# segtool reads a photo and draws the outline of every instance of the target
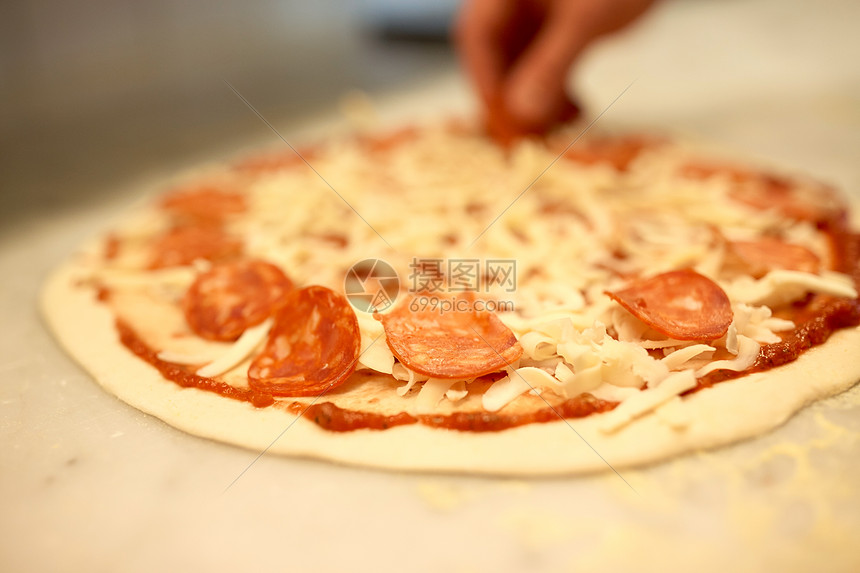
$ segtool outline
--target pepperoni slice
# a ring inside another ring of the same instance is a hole
[[[299,148],[297,153],[291,149],[267,154],[262,154],[249,157],[237,163],[234,168],[238,171],[252,175],[269,173],[301,166],[305,165],[305,161],[311,161],[317,156],[317,150],[312,147]]]
[[[360,353],[360,331],[355,313],[345,297],[323,286],[310,286],[287,294],[283,306],[278,313],[264,350],[251,364],[248,373],[251,388],[280,396],[317,396],[344,383],[355,369]]]
[[[666,272],[650,278],[637,280],[625,289],[605,293],[653,329],[671,338],[681,340],[714,340],[724,336],[734,317],[728,296],[714,281],[690,269]]]
[[[242,194],[217,188],[213,186],[202,186],[197,188],[175,191],[164,197],[161,202],[161,207],[178,218],[194,221],[220,223],[233,214],[244,212],[247,207],[245,198]]]
[[[780,269],[817,273],[820,269],[820,261],[817,255],[803,246],[787,243],[775,238],[765,237],[754,241],[738,241],[730,243],[730,248],[745,264],[750,274],[757,278],[762,276],[771,270]]]
[[[168,231],[155,240],[152,246],[152,252],[149,267],[153,269],[167,267],[188,265],[198,259],[202,259],[214,262],[224,261],[238,257],[243,249],[242,242],[237,238],[229,235],[218,227],[206,226],[179,226]]]
[[[183,301],[183,309],[188,324],[195,333],[206,339],[221,341],[231,341],[236,339],[248,328],[260,323],[273,314],[282,305],[286,293],[292,289],[292,283],[279,268],[269,263],[258,260],[245,260],[216,266],[198,276],[187,291]]]
[[[787,217],[798,220],[824,224],[837,222],[845,211],[845,207],[836,192],[828,186],[818,183],[802,185],[787,178],[728,165],[722,165],[692,162],[682,167],[681,174],[689,178],[703,180],[718,176],[726,177],[737,186],[730,190],[730,196],[737,201],[761,210],[776,210]]]
[[[110,261],[116,259],[121,250],[121,245],[122,241],[118,235],[112,232],[109,232],[105,239],[103,256],[106,261]]]
[[[625,137],[609,137],[597,138],[582,142],[578,142],[570,147],[564,154],[565,159],[587,165],[593,165],[602,163],[610,165],[619,171],[626,171],[634,160],[644,151],[654,147],[660,143],[658,139],[640,136],[629,136]]]
[[[380,318],[383,325],[389,347],[394,355],[407,367],[415,372],[436,378],[459,379],[470,379],[501,370],[518,359],[524,352],[513,334],[494,313],[470,310],[462,311],[447,311],[428,307],[412,310],[419,298],[415,297]],[[452,299],[451,302],[469,302],[462,299]]]
[[[376,135],[365,135],[358,138],[359,142],[363,145],[366,150],[371,153],[386,153],[404,144],[408,143],[417,139],[419,135],[419,131],[416,127],[408,126],[386,134]]]
[[[347,235],[339,233],[322,233],[318,234],[309,234],[308,236],[316,238],[339,249],[344,249],[349,246],[350,239]]]
[[[732,190],[730,194],[733,199],[762,210],[775,209],[788,218],[820,224],[831,224],[842,216],[845,211],[844,206],[831,188],[819,184],[807,187],[800,187],[785,179],[764,175],[759,179],[755,179],[755,184],[748,188]]]

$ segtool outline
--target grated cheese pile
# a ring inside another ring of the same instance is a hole
[[[701,377],[718,369],[742,371],[754,364],[761,345],[780,340],[778,333],[793,329],[793,323],[773,316],[773,310],[812,293],[857,297],[850,279],[838,274],[775,270],[758,279],[727,268],[725,242],[767,235],[808,248],[827,266],[831,258],[825,237],[810,223],[788,220],[776,212],[746,206],[730,197],[731,181],[721,177],[699,180],[682,176],[681,167],[695,157],[681,145],[662,144],[642,152],[624,172],[607,164],[585,165],[562,158],[539,177],[558,154],[539,144],[526,142],[506,153],[477,135],[431,126],[389,150],[373,153],[353,139],[332,144],[316,153],[311,163],[324,180],[304,165],[254,176],[247,188],[250,212],[229,229],[245,238],[247,254],[279,265],[297,285],[321,284],[342,292],[346,271],[359,260],[381,258],[397,269],[403,288],[408,288],[413,259],[515,259],[517,282],[515,291],[494,285],[478,293],[484,298],[511,302],[514,309],[498,315],[516,335],[525,352],[522,357],[480,397],[484,409],[495,413],[529,391],[557,401],[590,392],[596,397],[623,402],[606,416],[601,429],[612,433],[648,411],[669,406]],[[610,299],[603,292],[623,287],[631,278],[689,267],[719,283],[731,299],[734,318],[727,334],[719,340],[689,342],[666,339]],[[434,380],[409,370],[390,354],[380,322],[359,312],[362,351],[359,366],[402,381],[395,394],[413,402],[416,413],[431,413],[443,399],[456,403],[469,395],[471,380]],[[239,364],[265,337],[266,323],[241,339],[221,357],[199,371],[222,373]],[[177,271],[162,272],[174,280]]]

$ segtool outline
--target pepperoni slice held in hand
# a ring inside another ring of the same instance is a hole
[[[248,328],[262,322],[282,306],[285,296],[293,287],[292,283],[277,266],[258,260],[246,260],[216,266],[198,276],[185,295],[183,302],[183,310],[188,324],[195,333],[206,339],[221,341],[234,341]]]
[[[535,133],[520,127],[509,117],[506,111],[502,100],[498,97],[488,103],[486,111],[485,124],[487,134],[500,146],[504,148],[508,148],[519,140]]]
[[[754,241],[736,241],[730,243],[730,248],[745,264],[750,274],[757,278],[762,276],[771,270],[780,269],[800,271],[814,273],[818,272],[820,268],[820,261],[817,255],[803,246],[787,243],[775,238],[765,237]]]
[[[625,289],[605,293],[653,329],[673,339],[706,341],[717,339],[725,335],[733,319],[731,305],[727,295],[714,281],[690,269],[669,272],[636,281]]]
[[[448,312],[427,308],[412,310],[418,298],[414,298],[380,318],[383,325],[389,347],[398,360],[411,370],[435,378],[458,379],[470,379],[501,370],[518,359],[523,351],[514,334],[492,313],[469,310]]]
[[[312,286],[292,291],[285,297],[284,304],[277,314],[265,348],[249,367],[248,376],[251,388],[279,396],[316,396],[345,382],[355,369],[360,353],[360,330],[354,311],[345,297],[323,286]]]

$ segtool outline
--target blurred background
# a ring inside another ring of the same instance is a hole
[[[338,99],[351,90],[361,90],[375,97],[442,77],[457,77],[456,57],[446,37],[458,0],[265,0],[261,1],[3,0],[0,6],[0,227],[7,230],[36,211],[101,200],[129,181],[151,172],[168,172],[240,147],[239,142],[268,142],[271,135],[224,84],[227,79],[280,130],[306,118],[336,111]],[[855,132],[860,125],[860,48],[854,28],[860,16],[856,0],[827,0],[813,4],[799,0],[665,0],[630,30],[591,49],[575,70],[576,92],[595,115],[633,79],[637,85],[612,114],[629,125],[686,130],[765,154],[792,138],[797,158],[821,150],[822,124],[836,124]],[[834,148],[838,160],[810,167],[828,169],[845,164],[845,141]],[[458,77],[458,87],[466,94],[465,80]],[[856,175],[839,176],[857,183]]]
[[[251,136],[266,137],[261,124],[222,82],[229,81],[273,122],[280,126],[333,107],[349,90],[361,90],[373,95],[452,69],[455,57],[446,39],[456,0],[338,0],[245,2],[240,0],[181,1],[165,0],[3,0],[0,4],[0,179],[2,186],[0,224],[8,225],[34,210],[95,199],[126,180],[155,169],[167,171],[220,152]]]

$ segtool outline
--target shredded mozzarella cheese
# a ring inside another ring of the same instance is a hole
[[[756,305],[776,306],[786,304],[800,299],[808,293],[825,294],[838,297],[855,298],[859,295],[855,288],[836,272],[821,276],[799,271],[785,270],[773,270],[760,279],[756,280],[749,277],[742,277],[723,286],[732,301]]]
[[[212,377],[220,375],[234,368],[247,358],[256,347],[264,341],[274,322],[271,317],[260,324],[247,329],[231,347],[223,354],[215,360],[197,371],[198,376]]]
[[[368,162],[367,150],[348,141],[325,148],[313,162],[356,211],[368,216],[367,222],[351,214],[337,195],[309,169],[286,169],[256,178],[249,195],[249,216],[231,224],[230,230],[244,236],[247,253],[287,268],[296,284],[322,284],[340,290],[345,270],[368,255],[370,244],[375,255],[391,263],[402,279],[409,276],[413,258],[456,259],[473,238],[482,235],[473,252],[481,260],[517,260],[517,284],[487,286],[491,297],[511,302],[516,310],[498,313],[501,320],[516,334],[524,353],[518,368],[509,368],[480,398],[486,411],[497,411],[531,389],[569,398],[585,393],[623,402],[605,424],[611,431],[666,402],[657,412],[676,421],[680,399],[672,399],[698,377],[720,369],[742,371],[754,364],[761,345],[777,342],[794,323],[773,317],[771,308],[803,298],[808,292],[855,298],[858,294],[847,276],[825,271],[819,275],[778,269],[757,280],[743,275],[728,282],[720,279],[726,261],[725,241],[753,239],[767,232],[811,247],[825,262],[828,250],[824,236],[809,223],[790,221],[774,212],[761,211],[730,199],[734,183],[725,175],[700,181],[678,175],[690,156],[678,145],[645,152],[623,173],[606,166],[559,161],[497,223],[485,229],[500,196],[516,195],[531,182],[556,153],[537,144],[521,144],[505,154],[479,137],[426,127],[406,144],[387,150],[384,162]],[[630,278],[688,266],[720,283],[732,302],[734,317],[727,334],[720,341],[679,341],[664,338],[603,293],[624,286]],[[459,401],[468,395],[467,381],[427,379],[398,363],[386,345],[382,325],[371,314],[357,313],[361,332],[360,367],[406,382],[395,390],[400,397],[421,385],[416,399],[416,412],[431,413],[443,399]],[[165,351],[159,357],[177,363],[206,364],[198,373],[213,376],[234,368],[265,338],[269,322],[251,329],[215,360]],[[118,288],[181,288],[193,281],[196,269],[187,267],[135,274],[119,267],[93,278]],[[137,227],[147,229],[162,219],[148,215]],[[377,253],[379,234],[394,248]],[[345,237],[341,244],[311,236]],[[733,355],[732,359],[709,362],[713,356]]]
[[[395,363],[392,368],[392,375],[395,379],[408,382],[406,384],[397,388],[396,391],[399,396],[405,396],[412,388],[416,383],[426,381],[429,377],[415,373],[414,371],[408,369],[399,363]]]
[[[684,370],[670,375],[656,388],[649,388],[629,397],[613,410],[602,415],[599,427],[603,432],[609,433],[617,431],[625,426],[635,419],[651,411],[684,392],[696,386],[696,378],[690,370]]]
[[[716,351],[715,347],[704,344],[695,344],[672,352],[660,360],[670,370],[676,370],[682,367],[688,361],[704,353]]]
[[[696,377],[702,377],[711,372],[722,369],[737,371],[742,371],[751,367],[757,359],[760,348],[760,344],[751,338],[738,334],[738,350],[736,358],[729,360],[718,360],[710,363],[700,368],[696,372]]]
[[[424,382],[416,399],[415,411],[419,414],[429,414],[433,413],[437,405],[456,382],[455,380],[430,378]]]

